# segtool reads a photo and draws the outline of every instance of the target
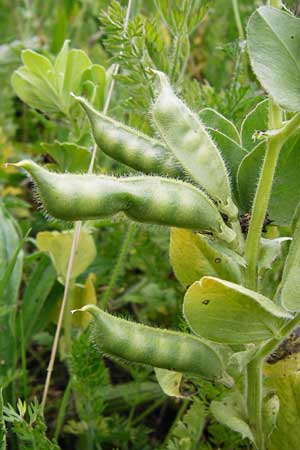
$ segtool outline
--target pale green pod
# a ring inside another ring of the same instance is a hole
[[[201,186],[217,203],[220,210],[231,218],[236,218],[238,211],[231,198],[231,192],[230,183],[225,164],[218,149],[209,135],[199,118],[193,113],[189,109],[176,95],[172,89],[166,76],[161,72],[155,72],[158,74],[159,84],[158,94],[152,110],[154,122],[166,143],[176,158],[195,182]]]
[[[112,158],[138,171],[148,174],[155,174],[164,175],[175,178],[186,178],[185,171],[169,149],[158,141],[140,132],[121,123],[94,109],[85,98],[73,96],[81,104],[89,119],[95,141],[101,150],[106,154]]]
[[[159,368],[166,369],[198,376],[211,380],[218,380],[230,385],[233,381],[225,371],[223,362],[214,347],[206,341],[189,334],[156,328],[133,322],[114,316],[98,308],[94,305],[87,305],[78,311],[87,311],[94,316],[93,330],[92,334],[93,340],[100,352],[112,357],[121,358],[131,362],[139,363]]]
[[[66,174],[61,174],[48,171],[30,160],[26,160],[16,164],[28,171],[35,182],[40,199],[47,213],[56,218],[69,221],[98,219],[113,216],[122,212],[130,219],[138,222],[198,230],[205,230],[230,243],[235,239],[236,235],[224,222],[216,207],[204,192],[187,183],[170,179],[149,176],[127,177],[116,177],[92,175]]]

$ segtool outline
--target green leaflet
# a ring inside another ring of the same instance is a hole
[[[200,118],[205,126],[216,130],[222,133],[232,140],[236,142],[237,144],[241,145],[241,139],[238,131],[235,125],[223,115],[217,111],[211,108],[203,108],[199,113]]]
[[[268,239],[261,238],[260,251],[258,263],[258,291],[269,298],[273,299],[277,291],[278,285],[281,279],[283,269],[291,240],[289,237],[280,237],[282,238]]]
[[[48,256],[43,253],[31,273],[30,277],[27,281],[26,287],[22,299],[22,309],[24,333],[25,341],[28,342],[33,335],[37,323],[41,324],[40,314],[49,295],[56,279],[56,272]]]
[[[233,203],[231,197],[231,189],[226,167],[219,151],[200,120],[175,94],[172,89],[166,76],[161,72],[157,72],[159,83],[158,95],[154,104],[152,112],[154,122],[167,145],[177,159],[194,181],[198,184],[217,202],[220,209],[230,217],[235,218],[237,214],[237,209]]]
[[[41,143],[42,150],[52,156],[52,158],[56,161],[61,172],[82,173],[87,172],[90,162],[91,154],[88,148],[78,145],[74,143],[54,141],[54,143]]]
[[[285,308],[291,311],[300,311],[300,220],[299,220],[294,233],[293,238],[288,255],[284,268],[282,279],[281,302]]]
[[[216,278],[210,277],[203,277],[199,282],[195,282],[186,292],[184,300],[184,315],[191,329],[198,335],[215,342],[231,344],[239,344],[258,343],[279,335],[280,328],[284,325],[286,320],[292,317],[288,312],[265,297],[255,292],[233,283]]]
[[[266,90],[279,105],[288,110],[295,111],[300,110],[300,93],[299,89],[300,81],[300,20],[292,15],[274,8],[263,6],[254,12],[249,21],[247,30],[248,34],[248,49],[252,67],[259,81]]]
[[[19,286],[21,281],[23,261],[23,253],[18,249],[20,242],[19,233],[15,222],[6,209],[0,200],[0,281],[1,285],[0,302],[0,307],[7,307],[11,308],[9,314],[0,317],[0,326],[1,330],[0,337],[0,352],[1,358],[0,375],[4,375],[8,369],[14,367],[16,360],[15,337],[15,311],[18,295]],[[6,270],[14,257],[15,259],[14,266],[12,271],[7,278],[3,278],[6,276]]]
[[[232,189],[235,199],[238,199],[237,176],[238,171],[240,163],[247,154],[247,151],[239,144],[221,132],[207,127],[208,132],[216,144],[222,155],[224,159],[229,170],[231,181]]]
[[[184,229],[172,228],[170,239],[170,260],[174,271],[177,278],[184,287],[188,287],[194,282],[206,275],[219,277],[237,283],[241,281],[241,268],[243,261],[240,256],[224,247],[222,245],[216,246],[217,242],[207,236],[195,233]]]
[[[247,418],[246,405],[244,404],[244,400],[242,396],[239,392],[232,392],[226,396],[220,401],[214,401],[211,403],[210,410],[216,419],[218,421],[232,430],[241,434],[243,438],[247,438],[254,442],[255,442],[254,437],[250,428],[247,422]]]
[[[260,143],[255,140],[256,134],[262,132],[266,131],[268,128],[268,120],[269,100],[265,99],[259,103],[247,114],[242,123],[241,130],[241,134],[242,144],[244,148],[250,151]]]
[[[233,192],[236,200],[238,199],[237,190],[237,180],[236,180],[238,168],[242,160],[248,152],[242,147],[240,136],[235,125],[218,112],[210,108],[206,108],[199,112],[200,118],[205,126],[209,134],[224,158],[227,167],[229,171],[230,178]]]
[[[297,133],[289,139],[284,145],[281,151],[275,175],[270,202],[268,210],[269,218],[274,221],[274,224],[280,226],[290,226],[300,197],[299,171],[300,159],[300,135]],[[238,172],[238,188],[241,207],[246,213],[250,211],[265,151],[265,143],[261,142],[249,153],[245,156],[240,165]]]
[[[54,63],[44,56],[32,50],[23,50],[22,55],[23,65],[14,72],[11,80],[13,88],[18,96],[26,103],[33,108],[40,110],[48,114],[61,114],[70,115],[70,110],[75,103],[70,93],[80,93],[85,86],[88,90],[90,101],[98,107],[103,105],[104,95],[106,84],[106,78],[105,69],[101,66],[97,65],[93,65],[86,53],[81,50],[75,49],[69,50],[69,41],[65,41],[63,46]]]
[[[92,105],[98,110],[102,110],[104,106],[106,89],[107,83],[106,77],[106,73],[105,69],[101,65],[94,64],[84,71],[82,78],[82,83],[84,90],[89,90],[91,94],[87,97],[91,99]]]

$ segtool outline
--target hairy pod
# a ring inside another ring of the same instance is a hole
[[[110,118],[104,114],[95,110],[85,98],[73,96],[80,103],[87,115],[90,121],[95,141],[101,150],[110,157],[134,169],[142,172],[146,174],[152,174],[165,175],[171,177],[186,178],[185,171],[169,149],[158,141],[138,131]]]
[[[220,153],[216,146],[198,117],[190,111],[188,107],[176,96],[171,87],[166,76],[161,72],[155,72],[158,74],[159,84],[158,95],[154,104],[152,113],[154,122],[166,143],[176,158],[195,182],[201,186],[218,204],[220,210],[231,218],[235,218],[237,214],[237,209],[231,198],[231,191],[229,179],[225,165]]]
[[[170,179],[148,176],[126,177],[116,177],[92,175],[66,174],[61,174],[48,171],[30,160],[26,160],[16,164],[28,171],[35,182],[40,199],[48,214],[58,219],[69,221],[98,219],[113,216],[122,212],[130,219],[137,222],[208,231],[220,238],[230,243],[235,239],[236,235],[224,222],[216,207],[204,192],[187,183]]]
[[[131,362],[135,362],[156,367],[204,377],[210,380],[217,380],[232,384],[232,380],[225,371],[223,363],[218,353],[213,346],[201,339],[189,334],[155,328],[126,320],[112,315],[98,308],[94,305],[87,305],[78,311],[87,311],[92,314],[94,318],[93,329],[93,339],[99,351],[109,356],[124,359]]]

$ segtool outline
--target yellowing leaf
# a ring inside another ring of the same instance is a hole
[[[180,387],[183,375],[181,373],[165,369],[158,368],[154,368],[155,374],[158,382],[163,392],[169,396],[180,398],[184,397],[180,392]]]
[[[216,246],[214,241],[205,236],[193,232],[185,229],[172,228],[170,240],[170,258],[173,269],[177,278],[184,287],[188,287],[194,282],[201,279],[204,276],[217,276],[231,281],[240,282],[241,274],[238,262],[234,258],[239,256],[232,253],[232,255],[227,253],[222,252],[222,245]]]
[[[80,309],[88,304],[92,304],[96,305],[97,301],[95,288],[94,286],[95,274],[90,273],[87,278],[84,285],[76,284],[73,291],[72,309]],[[72,322],[73,326],[85,329],[88,325],[91,319],[91,315],[86,312],[82,312],[82,314],[74,314],[72,318]]]
[[[274,391],[279,398],[280,404],[279,412],[277,418],[276,425],[267,444],[267,450],[299,450],[300,434],[300,358],[298,353],[288,358],[279,361],[275,364],[266,364],[265,369],[266,381],[265,379],[266,388]]]
[[[56,231],[48,232],[49,231],[37,233],[37,244],[40,250],[49,253],[54,266],[57,272],[57,277],[60,282],[64,284],[67,271],[68,262],[74,234],[74,230],[69,230],[60,232]],[[77,276],[84,272],[96,257],[96,247],[93,238],[87,229],[82,229],[77,247],[72,273],[72,279],[75,280]]]

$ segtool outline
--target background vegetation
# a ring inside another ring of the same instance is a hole
[[[153,100],[153,82],[150,68],[156,68],[169,74],[172,82],[192,109],[198,111],[205,107],[212,107],[237,124],[264,95],[251,73],[244,50],[244,28],[250,15],[262,1],[258,0],[239,0],[242,29],[238,25],[230,0],[134,0],[127,33],[122,33],[126,3],[104,0],[23,0],[2,0],[0,12],[0,192],[2,212],[0,227],[0,326],[0,351],[9,351],[9,364],[2,367],[0,354],[0,385],[3,389],[3,401],[0,405],[0,441],[6,433],[8,449],[63,449],[185,449],[248,449],[251,445],[206,415],[207,404],[222,395],[222,388],[205,383],[183,386],[184,393],[197,392],[194,398],[171,399],[162,392],[151,369],[102,358],[89,344],[89,329],[86,324],[74,323],[71,353],[66,350],[66,340],[62,336],[45,412],[47,429],[39,407],[61,299],[72,234],[72,229],[63,223],[48,221],[37,207],[28,178],[13,169],[5,170],[2,163],[19,160],[27,156],[60,170],[84,169],[84,162],[93,143],[90,136],[69,118],[52,117],[28,106],[17,97],[11,85],[11,74],[21,63],[21,49],[31,48],[53,60],[67,38],[71,48],[83,49],[93,62],[108,69],[113,62],[120,64],[109,112],[112,117],[153,135],[150,118],[147,113]],[[181,315],[182,289],[173,274],[168,259],[169,232],[163,228],[129,225],[125,222],[103,221],[87,224],[77,263],[76,284],[78,305],[87,300],[107,302],[110,311],[139,321],[173,329],[182,329]],[[128,173],[127,169],[99,152],[97,156],[97,171],[104,173]],[[66,140],[80,145],[77,162],[71,157],[72,149],[64,144]],[[285,4],[297,12],[297,2],[291,0]],[[18,252],[10,251],[19,241]],[[12,308],[4,301],[9,297]],[[14,338],[8,343],[9,332]],[[17,303],[17,315],[14,306],[14,298]],[[14,264],[14,278],[10,278]]]

